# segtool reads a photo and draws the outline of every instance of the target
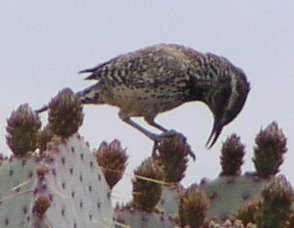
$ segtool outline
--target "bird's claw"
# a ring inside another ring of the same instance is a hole
[[[158,150],[160,143],[162,143],[165,139],[174,137],[178,137],[180,139],[185,143],[186,143],[186,137],[182,134],[174,130],[170,130],[168,131],[163,133],[159,135],[154,135],[153,139],[154,143],[153,149],[152,152],[152,156],[155,157],[156,157],[156,151]],[[194,153],[191,151],[190,150],[189,154],[193,159],[195,162],[196,157]]]
[[[155,142],[159,143],[168,138],[176,137],[180,137],[183,141],[186,141],[186,137],[182,134],[174,130],[170,130],[168,131],[161,133],[163,134],[157,135],[152,135],[151,139]]]

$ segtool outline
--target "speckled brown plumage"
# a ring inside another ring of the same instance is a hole
[[[241,110],[246,100],[249,90],[249,84],[243,71],[232,64],[225,58],[210,53],[204,54],[183,46],[172,44],[160,44],[145,48],[116,57],[91,69],[81,71],[81,73],[91,73],[86,79],[99,81],[96,84],[78,93],[81,99],[84,104],[106,104],[117,106],[120,110],[119,114],[121,119],[137,129],[153,140],[159,140],[158,136],[148,131],[129,118],[134,116],[144,117],[146,122],[166,133],[169,132],[165,128],[154,122],[155,117],[160,113],[173,109],[184,103],[192,101],[201,101],[207,104],[214,116],[214,122],[213,129],[207,143],[211,147],[216,141],[223,127],[234,119]]]
[[[167,130],[153,121],[157,114],[170,110],[186,102],[195,101],[201,101],[207,104],[213,113],[215,121],[212,133],[207,143],[211,142],[210,147],[214,144],[221,131],[223,126],[229,123],[241,111],[250,88],[245,75],[242,70],[234,66],[226,59],[210,53],[204,54],[183,46],[171,44],[160,44],[138,50],[112,59],[91,69],[81,71],[81,73],[92,73],[85,79],[98,81],[95,85],[79,93],[84,103],[100,104],[105,103],[119,107],[120,111],[120,116],[123,120],[139,130],[149,137],[155,139],[155,135],[144,129],[130,119],[130,117],[139,116],[144,117],[149,124],[165,132]]]

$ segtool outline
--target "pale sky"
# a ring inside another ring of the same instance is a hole
[[[202,52],[211,52],[225,57],[244,70],[251,85],[251,90],[244,108],[238,117],[224,129],[215,146],[208,151],[204,146],[212,127],[213,121],[209,108],[200,103],[190,103],[158,116],[157,121],[167,128],[176,129],[185,135],[197,157],[196,163],[191,160],[183,184],[187,186],[205,177],[216,178],[220,171],[219,155],[222,142],[233,133],[238,134],[246,147],[245,164],[242,171],[253,171],[252,161],[254,140],[261,127],[265,128],[271,121],[277,121],[288,139],[288,150],[281,172],[294,184],[294,157],[294,79],[293,75],[294,57],[294,1],[177,1],[173,0],[149,1],[85,1],[28,1],[0,1],[0,69],[1,85],[0,94],[2,98],[0,116],[0,127],[1,131],[0,152],[10,154],[5,141],[5,132],[6,121],[12,110],[24,103],[28,103],[35,109],[46,103],[64,87],[69,87],[76,91],[83,89],[93,83],[84,81],[82,76],[76,73],[80,70],[94,66],[115,56],[157,43],[176,43],[191,47]],[[97,147],[104,139],[109,142],[116,138],[120,139],[130,157],[127,172],[129,173],[151,154],[152,142],[137,131],[120,121],[117,108],[105,106],[89,106],[84,108],[85,117],[80,133],[90,144],[91,148]],[[130,198],[130,177],[125,177],[114,190],[113,196],[115,199],[126,200]],[[46,121],[46,114],[42,114],[42,119]]]

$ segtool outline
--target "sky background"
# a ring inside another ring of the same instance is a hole
[[[77,92],[92,84],[83,80],[83,76],[76,74],[80,70],[94,66],[115,56],[157,43],[176,43],[191,47],[202,52],[211,52],[225,57],[244,70],[251,85],[251,90],[243,110],[237,118],[225,128],[215,146],[208,151],[204,146],[212,127],[213,121],[212,115],[206,106],[197,102],[186,104],[176,109],[158,116],[157,121],[167,128],[176,129],[185,135],[197,157],[196,162],[190,161],[183,184],[187,186],[200,180],[204,177],[216,178],[220,171],[219,159],[222,142],[233,133],[238,134],[246,147],[246,153],[243,171],[255,170],[252,161],[254,140],[257,133],[273,121],[277,121],[288,139],[288,151],[280,171],[294,184],[294,93],[293,89],[294,83],[293,71],[294,63],[294,1],[177,1],[173,0],[149,1],[54,1],[7,1],[0,1],[0,75],[1,81],[0,94],[1,98],[0,119],[1,137],[0,142],[0,152],[6,154],[10,153],[5,141],[5,132],[6,120],[12,111],[21,104],[28,103],[35,109],[46,103],[64,87],[69,87]],[[104,139],[109,142],[116,138],[120,139],[129,156],[128,173],[140,164],[142,160],[151,154],[152,142],[137,131],[120,121],[117,108],[102,105],[84,107],[85,119],[79,133],[90,143],[91,148],[97,148]],[[113,199],[125,201],[131,198],[131,179],[126,175],[113,191]],[[48,115],[41,114],[44,124]]]

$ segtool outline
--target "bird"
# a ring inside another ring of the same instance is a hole
[[[139,49],[113,58],[92,68],[80,71],[81,74],[89,74],[84,80],[93,80],[97,82],[89,87],[77,93],[83,104],[106,104],[118,107],[120,119],[136,129],[155,142],[161,141],[164,137],[168,137],[177,134],[177,132],[164,127],[155,121],[156,116],[161,113],[174,109],[183,104],[190,102],[196,101],[205,103],[212,112],[214,119],[212,130],[206,143],[208,149],[214,145],[222,131],[223,127],[230,123],[239,113],[242,109],[246,101],[250,89],[250,85],[244,72],[239,68],[233,65],[229,60],[224,57],[209,53],[202,53],[191,48],[176,44],[166,44],[162,43]],[[133,120],[132,117],[143,117],[146,122],[151,126],[158,129],[162,134],[156,134],[146,129]],[[39,110],[39,112],[46,110],[46,107]]]

